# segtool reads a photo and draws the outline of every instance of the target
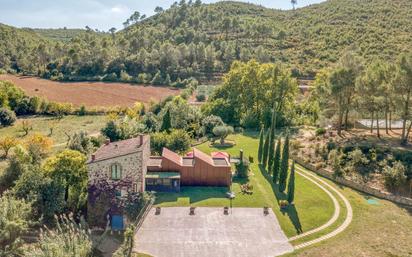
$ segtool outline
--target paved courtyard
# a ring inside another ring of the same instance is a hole
[[[234,257],[245,256],[261,257],[276,256],[293,251],[293,247],[289,244],[287,239],[280,227],[276,217],[273,212],[269,209],[269,215],[263,215],[263,208],[233,208],[231,214],[227,215],[223,215],[223,208],[196,208],[195,215],[189,215],[189,207],[173,207],[171,208],[161,208],[161,215],[155,215],[155,209],[150,210],[140,229],[136,232],[134,251],[151,255],[155,257],[170,257],[193,256],[200,257],[217,256]]]

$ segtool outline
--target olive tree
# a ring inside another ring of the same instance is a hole
[[[233,127],[225,125],[221,126],[218,126],[213,129],[213,134],[218,137],[220,138],[220,144],[224,144],[225,143],[225,139],[226,137],[234,132]]]

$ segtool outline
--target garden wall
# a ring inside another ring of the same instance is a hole
[[[330,172],[325,169],[321,168],[316,168],[314,165],[307,163],[298,157],[292,157],[295,161],[295,162],[304,167],[318,174],[319,175],[329,179],[337,183],[351,188],[368,194],[400,204],[412,206],[412,199],[407,197],[397,196],[390,193],[375,189],[365,185],[359,184],[355,182],[340,177],[336,177]]]

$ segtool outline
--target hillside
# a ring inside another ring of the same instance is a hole
[[[28,29],[19,29],[9,26],[0,23],[0,69],[11,69],[20,72],[31,70],[37,70],[38,64],[47,61],[41,58],[43,57],[42,53],[52,46],[51,42]]]
[[[236,2],[221,2],[214,4],[175,4],[165,11],[143,20],[135,20],[134,24],[114,34],[102,34],[89,31],[63,44],[49,43],[46,54],[38,67],[24,68],[19,56],[13,56],[6,65],[0,61],[0,68],[12,68],[34,74],[39,73],[42,77],[64,80],[92,80],[129,81],[142,83],[155,82],[160,84],[193,76],[201,80],[212,79],[227,71],[234,60],[248,60],[254,57],[261,62],[281,62],[291,68],[296,77],[312,76],[320,69],[335,62],[346,50],[353,50],[368,60],[378,58],[389,60],[395,59],[399,54],[412,49],[412,0],[330,0],[323,3],[289,11],[274,10],[255,5]],[[43,32],[39,34],[49,38],[58,37],[59,33]],[[19,37],[25,38],[29,36],[20,32]],[[0,54],[5,48],[0,45]],[[33,51],[33,55],[38,55],[38,51]],[[13,44],[8,47],[17,48]]]
[[[39,35],[52,40],[58,41],[67,42],[74,38],[78,37],[78,36],[86,33],[86,30],[82,29],[69,29],[65,28],[59,29],[42,29],[37,28],[32,30]]]

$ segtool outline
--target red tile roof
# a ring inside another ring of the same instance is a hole
[[[142,136],[142,138],[138,137],[121,141],[107,143],[102,146],[92,155],[91,159],[89,159],[88,163],[92,163],[98,161],[114,158],[137,152],[140,151],[141,145],[142,147],[141,139],[143,139],[143,145],[147,142],[149,136]]]

